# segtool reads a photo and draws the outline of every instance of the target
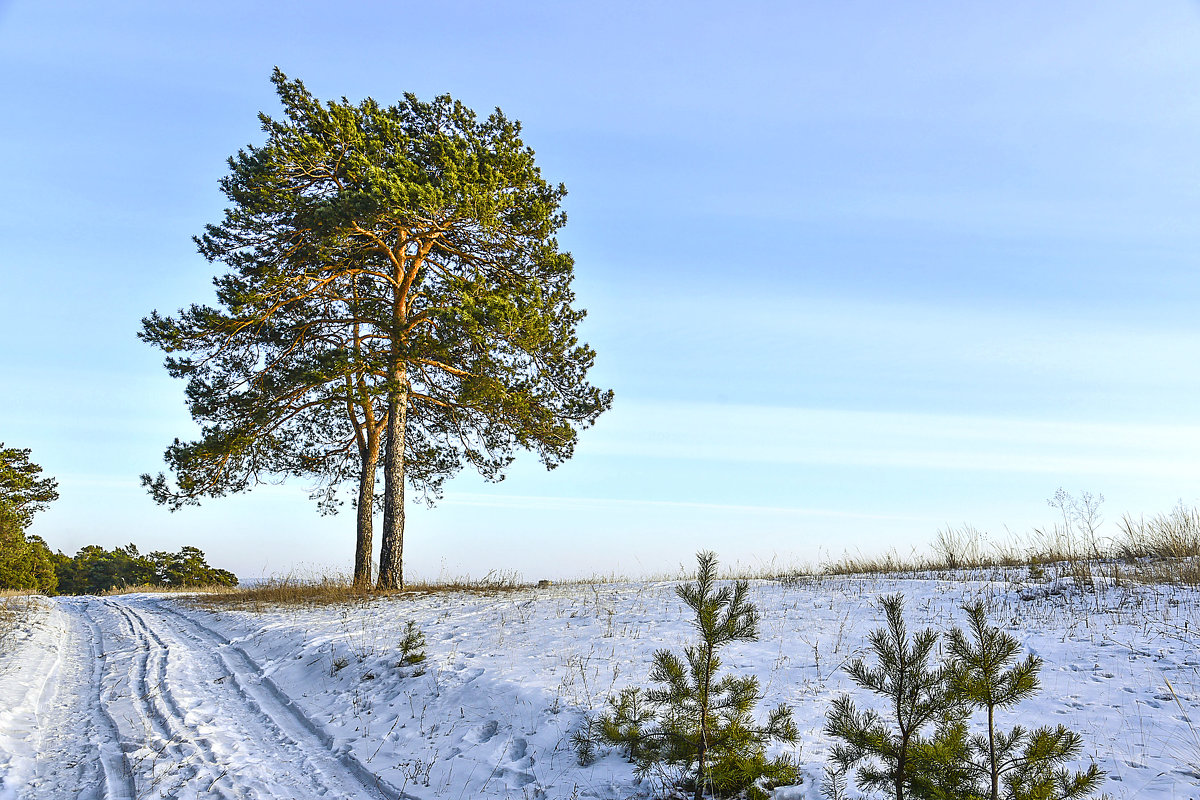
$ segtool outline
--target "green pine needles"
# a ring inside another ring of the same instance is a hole
[[[1038,692],[1041,660],[1032,655],[1017,663],[1019,643],[1003,631],[988,625],[982,603],[967,606],[968,631],[956,628],[947,636],[946,658],[941,664],[932,661],[939,634],[928,628],[910,637],[903,620],[903,596],[894,594],[881,599],[887,626],[873,632],[869,641],[877,662],[873,668],[858,658],[846,667],[855,683],[887,699],[887,717],[874,710],[859,711],[848,695],[839,696],[827,716],[826,733],[840,741],[834,748],[829,795],[842,796],[845,774],[854,766],[860,787],[902,800],[907,797],[934,800],[1065,800],[1088,797],[1097,789],[1103,775],[1094,763],[1084,772],[1072,772],[1062,765],[1079,756],[1082,738],[1062,725],[1029,731],[1018,725],[1006,733],[996,728],[996,711],[1009,709]],[[971,737],[968,725],[976,711],[985,721],[985,732]]]
[[[986,733],[972,737],[970,745],[971,796],[999,800],[1050,800],[1087,797],[1098,787],[1102,774],[1094,763],[1084,772],[1072,773],[1060,765],[1078,756],[1082,746],[1082,737],[1062,726],[1043,727],[1030,731],[1018,725],[1006,733],[996,728],[996,711],[1009,709],[1038,692],[1040,688],[1038,676],[1042,661],[1033,654],[1015,664],[1020,644],[1011,635],[987,624],[983,605],[978,602],[964,608],[968,616],[968,632],[955,628],[948,638],[948,652],[951,659],[950,694],[962,704],[985,713]],[[983,790],[975,786],[974,781],[984,784]]]
[[[887,721],[874,710],[859,711],[848,695],[839,696],[827,716],[826,734],[840,740],[833,750],[833,760],[843,772],[853,765],[859,765],[857,776],[863,787],[887,792],[898,800],[923,793],[913,791],[929,771],[916,763],[935,744],[921,732],[945,716],[953,708],[946,691],[947,669],[930,663],[938,635],[931,629],[924,629],[910,639],[903,618],[903,598],[899,594],[882,598],[881,604],[886,618],[886,627],[871,632],[869,643],[876,656],[877,665],[872,669],[860,658],[847,665],[846,670],[854,682],[886,698],[892,719]]]
[[[404,632],[398,644],[400,657],[396,664],[396,668],[400,671],[403,677],[416,677],[425,674],[426,648],[426,638],[423,632],[413,621],[409,620],[405,626]]]
[[[597,743],[620,747],[644,776],[656,771],[700,800],[703,796],[766,798],[768,788],[800,782],[795,761],[786,757],[767,758],[766,745],[772,741],[794,743],[798,735],[789,708],[781,705],[770,712],[765,726],[757,725],[751,712],[761,697],[756,676],[717,675],[722,667],[718,652],[729,643],[758,640],[758,609],[747,599],[748,585],[744,580],[717,588],[717,558],[712,552],[700,552],[695,582],[676,586],[677,594],[694,613],[698,640],[684,649],[683,657],[662,648],[655,653],[649,677],[654,689],[629,688],[609,700],[610,710],[573,737],[582,762],[591,761]]]
[[[371,583],[375,509],[383,511],[377,585],[382,589],[402,589],[406,495],[435,502],[446,479],[467,467],[498,481],[521,449],[535,454],[549,470],[571,458],[578,435],[612,404],[612,393],[587,382],[596,353],[577,337],[583,317],[573,290],[574,260],[555,238],[567,219],[561,207],[567,189],[544,179],[518,123],[497,110],[483,118],[446,94],[424,102],[410,93],[388,107],[370,98],[323,102],[276,68],[272,78],[285,116],[259,115],[266,141],[237,151],[219,185],[229,202],[222,219],[195,238],[200,255],[226,272],[216,278],[216,303],[144,317],[140,338],[165,352],[168,373],[187,382],[186,401],[200,437],[170,444],[164,455],[168,472],[142,478],[153,499],[174,509],[291,478],[311,479],[322,512],[341,508],[340,489],[355,486],[356,530],[354,582],[363,588]]]

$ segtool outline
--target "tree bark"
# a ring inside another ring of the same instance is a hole
[[[697,780],[693,800],[702,800],[706,773],[706,762],[708,755],[708,715],[710,703],[711,681],[713,652],[714,648],[711,642],[706,642],[706,646],[703,675],[699,689],[699,704],[700,708],[699,737],[697,752]]]
[[[988,724],[990,769],[991,785],[990,800],[998,800],[999,796],[999,773],[996,756],[995,738],[994,731],[994,706],[989,703],[987,710],[988,714]]]
[[[358,587],[369,587],[372,579],[374,490],[376,473],[378,466],[380,447],[379,434],[369,435],[366,446],[360,453],[362,460],[357,507],[357,533],[353,584]]]
[[[404,503],[405,491],[405,459],[404,455],[408,394],[407,377],[402,366],[394,378],[396,385],[388,394],[389,413],[385,435],[384,476],[384,508],[379,567],[378,589],[402,589],[404,584],[402,564],[405,515]]]

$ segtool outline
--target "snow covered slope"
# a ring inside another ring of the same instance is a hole
[[[691,638],[690,622],[670,582],[555,586],[494,595],[444,594],[394,598],[350,606],[209,612],[181,600],[149,595],[46,600],[0,657],[0,797],[209,797],[620,798],[653,794],[657,786],[635,782],[631,766],[611,752],[587,768],[578,766],[569,735],[617,689],[644,681],[655,648],[679,648]],[[762,613],[760,642],[731,646],[723,655],[726,669],[757,674],[766,695],[762,709],[783,702],[793,706],[802,741],[793,751],[804,767],[805,783],[779,790],[780,798],[816,798],[830,743],[821,731],[829,703],[838,692],[851,691],[861,705],[875,701],[851,685],[839,666],[864,650],[867,633],[880,624],[879,595],[903,591],[911,629],[962,623],[962,604],[981,596],[993,610],[990,617],[1045,660],[1042,694],[1002,721],[1007,725],[1066,724],[1084,735],[1086,753],[1110,773],[1103,789],[1116,799],[1200,797],[1200,655],[1196,650],[1200,594],[1170,587],[1109,588],[1098,595],[1061,592],[1055,584],[965,579],[822,578],[796,583],[756,582],[752,594]],[[409,619],[425,632],[428,642],[424,675],[397,666],[399,640]]]

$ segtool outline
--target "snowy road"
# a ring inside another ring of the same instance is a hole
[[[0,728],[10,740],[0,746],[0,798],[111,798],[117,800],[140,798],[369,798],[397,797],[396,790],[383,786],[350,755],[333,751],[331,739],[287,698],[242,649],[194,620],[148,598],[130,596],[109,598],[58,598],[34,623],[44,628],[29,641],[30,652],[0,678]]]

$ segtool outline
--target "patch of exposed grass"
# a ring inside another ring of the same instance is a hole
[[[194,602],[206,608],[234,607],[256,611],[268,610],[275,607],[365,604],[381,598],[398,598],[438,593],[496,594],[529,588],[516,573],[502,572],[490,572],[481,578],[460,577],[430,581],[416,580],[397,590],[382,590],[369,586],[355,585],[348,577],[340,575],[296,576],[274,577],[257,584],[198,595]]]
[[[1000,540],[970,525],[939,529],[926,552],[912,551],[906,556],[892,550],[879,554],[848,553],[815,567],[783,565],[773,560],[749,566],[736,564],[722,572],[721,579],[772,580],[794,585],[836,576],[873,575],[901,575],[915,577],[944,577],[948,574],[992,570],[991,580],[1067,579],[1081,589],[1130,583],[1200,586],[1200,508],[1177,507],[1169,513],[1135,520],[1127,515],[1119,522],[1120,536],[1110,539],[1098,536],[1098,503],[1086,507],[1087,514],[1078,514],[1072,497],[1062,491],[1050,505],[1064,511],[1063,522],[1021,537],[1009,533]],[[512,572],[490,572],[481,578],[443,576],[434,581],[415,580],[396,592],[355,586],[347,575],[279,576],[254,585],[237,587],[201,587],[177,590],[146,586],[125,588],[114,592],[184,591],[196,594],[195,602],[208,608],[239,607],[260,610],[283,606],[365,604],[379,599],[439,593],[495,594],[535,587]],[[631,582],[668,582],[687,576],[682,565],[679,572],[631,577],[614,573],[554,581],[552,585],[583,586]]]
[[[1002,542],[969,525],[939,530],[928,550],[903,556],[892,550],[879,554],[848,553],[821,565],[818,570],[800,570],[754,576],[790,582],[806,581],[822,576],[879,575],[932,575],[985,569],[998,570],[1005,576],[1014,569],[1031,578],[1047,573],[1068,578],[1079,588],[1090,588],[1100,584],[1144,583],[1200,586],[1200,509],[1180,505],[1169,513],[1135,520],[1127,514],[1118,525],[1121,534],[1111,539],[1100,537],[1090,519],[1087,525],[1074,524],[1070,521],[1034,531],[1025,541],[1011,534]]]
[[[0,590],[0,648],[1,650],[13,631],[17,628],[28,613],[34,601],[28,591]]]
[[[1165,559],[1185,559],[1200,556],[1200,508],[1189,508],[1179,504],[1170,513],[1156,515],[1148,520],[1143,517],[1136,520],[1126,514],[1118,525],[1122,535],[1114,544],[1115,553],[1124,559],[1152,558]]]
[[[136,585],[110,588],[100,594],[106,596],[141,593],[172,594],[219,594],[237,591],[237,588],[224,585],[178,586],[168,586],[157,584],[142,584]]]

